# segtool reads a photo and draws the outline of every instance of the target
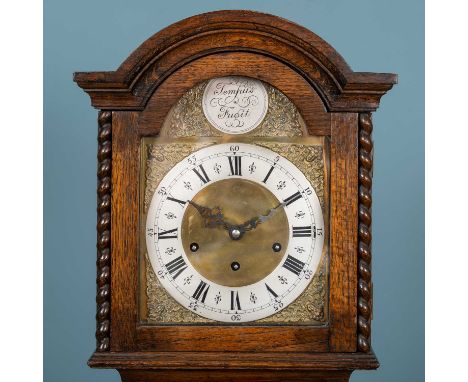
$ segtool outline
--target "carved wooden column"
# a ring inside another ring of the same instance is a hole
[[[370,113],[363,113],[359,115],[359,222],[358,265],[358,350],[364,352],[369,352],[371,348],[370,340],[372,311],[371,251],[371,242],[372,238],[371,231],[371,212],[372,198],[371,194],[372,184],[373,151],[372,132],[372,121]]]
[[[97,323],[96,334],[97,344],[96,351],[101,352],[109,350],[110,322],[110,261],[111,217],[111,182],[112,144],[111,140],[112,132],[112,112],[108,111],[100,111],[98,119],[98,168],[97,175],[98,179],[97,194],[97,297],[96,295],[97,310],[96,319]]]

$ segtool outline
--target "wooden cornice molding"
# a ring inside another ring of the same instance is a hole
[[[254,63],[256,55],[268,56],[289,66],[306,79],[315,89],[321,97],[328,111],[366,112],[376,110],[379,105],[380,98],[397,83],[397,75],[391,74],[353,72],[336,50],[315,34],[303,27],[276,16],[249,11],[232,10],[212,12],[191,17],[171,25],[152,36],[137,48],[120,66],[116,71],[104,72],[78,72],[74,74],[74,81],[90,95],[92,105],[98,109],[119,110],[142,110],[157,87],[169,76],[188,63],[209,55],[222,55],[228,52],[247,52],[251,54]],[[204,80],[203,73],[196,73],[200,80]],[[261,71],[269,69],[258,67],[261,80]]]

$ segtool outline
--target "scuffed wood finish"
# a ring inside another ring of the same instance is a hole
[[[260,351],[283,352],[289,351],[294,352],[324,352],[329,350],[328,342],[329,332],[328,328],[313,328],[305,326],[272,326],[268,327],[250,326],[216,326],[212,327],[206,326],[144,326],[137,329],[138,350],[143,351],[148,351],[156,349],[160,351],[196,351],[200,349],[204,351],[223,351],[232,352],[247,351],[256,352]]]
[[[135,331],[137,320],[137,272],[138,224],[139,137],[135,132],[135,125],[138,113],[132,112],[113,112],[113,137],[112,154],[113,161],[112,184],[112,277],[111,286],[112,290],[111,339],[111,351],[127,351],[135,349]]]
[[[188,371],[184,370],[169,371],[159,370],[129,370],[121,369],[119,372],[123,382],[139,382],[143,381],[148,382],[174,382],[178,381],[207,382],[219,381],[226,382],[250,381],[255,382],[272,382],[283,381],[306,382],[347,382],[352,371],[288,371],[266,370],[236,370],[230,371],[202,370],[192,370]]]
[[[330,326],[331,330],[330,347],[332,351],[351,352],[356,351],[356,347],[357,283],[357,225],[358,163],[357,124],[358,116],[354,113],[332,113],[331,120],[331,203],[331,225],[330,288]]]
[[[330,111],[373,111],[378,107],[380,99],[396,82],[396,74],[361,73],[352,71],[343,59],[330,45],[310,31],[284,19],[270,15],[249,11],[232,10],[208,13],[188,18],[166,28],[145,41],[115,72],[107,72],[75,73],[74,80],[90,95],[93,106],[102,109],[120,109],[143,110],[149,98],[156,88],[179,68],[190,62],[212,54],[236,51],[254,52],[288,64],[294,71],[301,74],[310,84],[315,86]]]

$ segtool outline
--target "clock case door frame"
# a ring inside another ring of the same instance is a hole
[[[222,368],[274,368],[337,369],[376,368],[378,363],[370,347],[370,325],[372,302],[370,271],[370,178],[372,163],[372,150],[370,113],[378,107],[380,97],[397,82],[394,74],[354,73],[335,50],[312,32],[278,17],[247,11],[219,11],[190,18],[170,26],[147,40],[114,72],[75,73],[74,79],[90,96],[94,107],[101,109],[99,118],[98,221],[98,277],[97,350],[89,362],[90,366],[124,368],[177,368],[198,369],[197,362],[213,366],[223,360]],[[328,137],[330,146],[330,264],[329,323],[327,327],[289,326],[144,325],[138,322],[138,298],[139,210],[140,142],[142,137],[157,135],[169,110],[184,93],[199,82],[226,75],[248,76],[267,82],[281,91],[295,104],[305,121],[310,134]],[[233,352],[233,357],[225,357],[226,352]]]
[[[127,261],[121,261],[125,253],[140,253],[139,245],[145,245],[141,238],[141,216],[134,214],[137,203],[142,199],[140,182],[142,169],[140,159],[141,138],[158,134],[171,107],[190,89],[198,83],[211,78],[227,75],[241,75],[255,78],[256,71],[238,64],[240,59],[244,61],[256,61],[260,72],[272,67],[278,69],[261,78],[277,88],[290,98],[293,103],[309,103],[298,106],[310,111],[303,114],[306,125],[313,127],[308,131],[311,135],[332,137],[330,124],[334,117],[329,116],[315,91],[299,76],[286,66],[277,64],[268,58],[254,57],[247,53],[234,53],[226,55],[214,55],[189,63],[171,76],[155,91],[144,112],[112,112],[113,141],[112,148],[113,155],[112,206],[118,209],[112,212],[112,225],[128,233],[127,246],[122,247],[122,237],[112,235],[112,269],[116,271],[119,278],[112,277],[111,294],[119,293],[119,301],[125,298],[127,308],[122,310],[122,320],[111,320],[112,341],[111,350],[122,351],[119,338],[127,345],[129,334],[128,328],[131,323],[136,323],[132,350],[147,351],[195,351],[202,348],[208,351],[300,351],[323,352],[330,350],[330,345],[343,351],[354,351],[356,347],[356,328],[344,326],[343,322],[352,322],[356,312],[356,304],[351,297],[344,302],[336,296],[337,291],[350,290],[355,291],[356,280],[354,259],[355,243],[348,243],[350,251],[346,254],[340,254],[331,259],[330,276],[330,292],[332,296],[330,306],[330,318],[347,313],[340,321],[330,321],[330,326],[286,325],[227,325],[205,324],[196,326],[184,324],[159,325],[140,323],[138,299],[127,291],[139,291],[139,271],[141,267],[133,254]],[[357,239],[357,229],[343,219],[334,225],[337,231],[349,230],[344,234]],[[346,129],[346,123],[355,122],[357,114],[352,112],[340,125],[342,129]],[[122,213],[121,206],[129,203],[132,199],[132,217]],[[336,202],[340,205],[348,205],[352,208],[357,208],[342,194]],[[353,199],[357,191],[356,185],[350,185],[349,194]],[[127,323],[121,337],[113,337],[123,328],[122,321]],[[337,334],[346,338],[348,344],[340,343]],[[336,145],[332,139],[329,148],[336,151]],[[284,82],[277,81],[279,71]],[[233,136],[226,141],[236,141],[237,137]],[[350,280],[351,284],[344,284],[342,280]],[[336,174],[342,179],[345,174]],[[202,76],[193,76],[198,72]],[[222,337],[222,341],[214,340]]]

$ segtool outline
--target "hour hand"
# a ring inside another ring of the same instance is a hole
[[[284,206],[286,204],[284,203],[279,203],[278,205],[270,209],[266,214],[267,215],[260,215],[248,220],[245,222],[240,226],[244,231],[248,231],[256,228],[258,225],[263,223],[267,221],[272,218],[279,208]]]
[[[220,207],[209,208],[198,204],[192,201],[188,200],[187,202],[197,209],[200,214],[204,220],[205,227],[213,228],[220,225],[225,225],[224,218],[222,211]]]

